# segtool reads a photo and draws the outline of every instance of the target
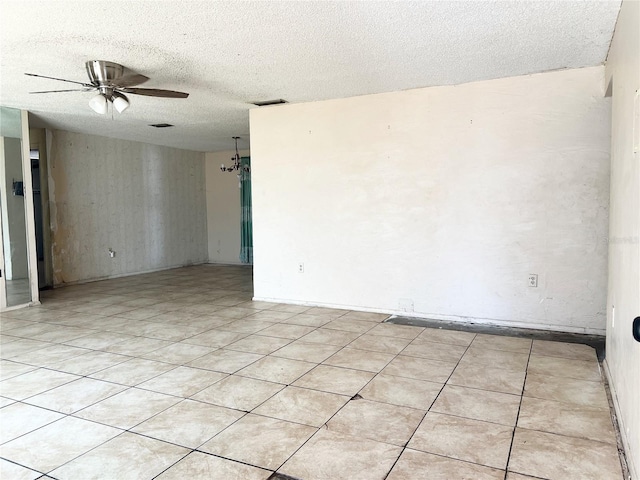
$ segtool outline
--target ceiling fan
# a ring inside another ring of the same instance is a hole
[[[169,90],[134,87],[150,80],[146,76],[136,73],[117,63],[99,60],[92,60],[85,63],[86,68],[89,79],[89,83],[80,82],[30,73],[25,73],[25,75],[56,80],[81,85],[82,88],[60,90],[38,91],[29,93],[50,93],[80,91],[95,91],[100,92],[89,101],[89,105],[96,113],[103,114],[107,113],[110,102],[120,114],[129,107],[129,100],[125,94],[130,94],[169,98],[188,98],[188,93]]]

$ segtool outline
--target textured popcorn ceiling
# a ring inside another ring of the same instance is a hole
[[[293,103],[521,75],[557,69],[599,65],[605,61],[621,1],[508,1],[336,2],[127,1],[0,1],[0,104],[29,110],[36,125],[204,151],[233,149],[232,135],[242,136],[241,148],[248,147],[249,109],[252,101],[283,98]],[[191,94],[186,100],[130,96],[131,107],[122,114],[96,115],[87,105],[92,93],[78,92],[32,95],[28,91],[68,88],[71,84],[23,76],[24,71],[86,82],[85,61],[94,59],[116,61],[152,79],[141,87],[181,90]],[[148,124],[165,122],[177,125],[170,129],[152,129]]]

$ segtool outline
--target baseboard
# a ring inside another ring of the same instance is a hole
[[[69,286],[97,282],[105,280],[120,278],[164,271],[179,268],[183,268],[207,264],[206,261],[187,264],[181,264],[163,267],[147,270],[100,277],[79,280],[71,282],[67,282],[59,284],[54,284],[53,289]]]
[[[0,313],[6,313],[15,310],[21,309],[26,307],[30,307],[37,306],[41,305],[41,303],[38,299],[38,301],[33,301],[26,303],[7,307],[4,309],[0,309]]]
[[[239,262],[236,263],[232,262],[222,262],[212,261],[208,261],[205,263],[209,265],[230,266],[248,266],[250,267],[254,265],[252,264],[245,263]]]
[[[631,456],[630,446],[619,404],[618,398],[614,382],[613,381],[608,363],[605,358],[603,362],[605,376],[608,384],[616,417],[617,425],[614,426],[619,434],[626,457],[625,461],[628,472],[628,479],[631,480],[640,480],[640,473],[637,469],[634,460]]]
[[[398,310],[393,310],[377,309],[359,306],[337,304],[318,302],[308,302],[288,299],[254,296],[253,301],[259,301],[317,307],[341,309],[347,310],[379,313],[424,319],[440,320],[454,322],[521,328],[561,332],[593,335],[604,336],[606,332],[605,328],[602,329],[535,323],[497,319],[429,313],[410,312]]]

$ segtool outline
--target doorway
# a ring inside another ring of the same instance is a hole
[[[36,252],[38,264],[38,285],[40,289],[46,286],[44,259],[44,228],[43,217],[42,198],[40,168],[40,154],[39,149],[30,149],[31,172],[33,185],[32,191],[33,193],[35,230],[36,240]]]

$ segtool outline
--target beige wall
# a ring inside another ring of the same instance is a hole
[[[206,153],[206,193],[208,244],[208,257],[210,263],[239,264],[240,246],[241,239],[240,232],[241,207],[240,202],[240,191],[237,178],[234,173],[220,171],[220,164],[228,166],[232,163],[231,159],[236,151]],[[239,153],[242,157],[250,155],[249,150],[244,150]]]
[[[207,260],[204,153],[183,150],[97,136],[58,131],[53,131],[49,159],[49,194],[50,198],[54,281],[56,285],[122,275],[203,262]],[[111,248],[117,253],[112,259],[107,252]]]
[[[400,312],[413,310],[413,316],[525,326],[580,332],[605,333],[609,180],[610,100],[604,98],[604,67],[594,67],[450,86],[250,110],[254,225],[254,282],[256,299]],[[531,288],[527,283],[529,273],[539,274],[539,287]],[[298,263],[304,263],[304,273],[298,273]]]
[[[640,479],[640,343],[634,341],[631,334],[632,319],[640,315],[640,154],[640,101],[638,95],[640,84],[640,2],[625,0],[622,5],[606,66],[606,72],[612,88],[611,186],[609,248],[609,282],[608,286],[606,367],[610,379],[623,438],[626,444],[627,457],[634,479]]]

